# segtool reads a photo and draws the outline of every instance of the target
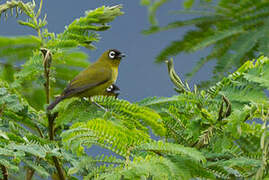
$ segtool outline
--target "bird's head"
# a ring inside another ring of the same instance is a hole
[[[120,93],[118,92],[120,91],[119,87],[114,84],[111,85],[107,88],[105,93],[104,94],[104,95],[109,96],[113,96],[117,98]]]
[[[120,62],[123,57],[125,57],[125,54],[121,53],[119,50],[113,49],[109,49],[111,50],[107,50],[106,53],[105,51],[101,57],[101,59],[114,65],[119,65]]]

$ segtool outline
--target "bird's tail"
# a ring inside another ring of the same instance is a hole
[[[51,103],[47,108],[48,111],[52,110],[56,105],[64,99],[67,97],[63,95],[62,95],[58,97],[57,97],[54,102]]]

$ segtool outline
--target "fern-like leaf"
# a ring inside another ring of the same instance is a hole
[[[149,136],[140,131],[136,130],[130,130],[124,127],[122,127],[111,122],[100,119],[94,119],[84,123],[77,123],[73,125],[71,129],[61,134],[63,138],[65,143],[67,143],[67,147],[75,146],[74,150],[77,151],[80,146],[83,145],[92,146],[90,145],[95,144],[108,149],[114,152],[119,155],[126,157],[128,154],[128,149],[136,145],[150,141]]]
[[[162,120],[158,113],[149,108],[140,106],[136,104],[132,104],[127,101],[123,100],[119,100],[112,97],[109,97],[97,96],[92,98],[93,101],[108,109],[114,113],[118,114],[122,116],[122,120],[126,119],[127,120],[129,119],[130,123],[134,123],[138,125],[141,123],[142,124],[151,127],[154,133],[155,133],[162,136],[165,134],[165,130],[162,123]],[[134,119],[139,119],[139,121],[135,122],[133,121],[137,121]]]
[[[172,155],[179,155],[186,156],[195,161],[205,163],[206,159],[205,158],[200,152],[193,148],[187,147],[183,147],[185,146],[169,143],[165,143],[161,141],[156,141],[158,142],[153,142],[145,144],[142,144],[134,148],[136,149],[133,150],[146,151],[163,154]]]

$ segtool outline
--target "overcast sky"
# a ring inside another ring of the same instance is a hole
[[[75,0],[44,0],[44,6],[42,12],[46,12],[48,23],[47,27],[50,32],[60,33],[64,30],[64,26],[70,24],[74,19],[84,15],[85,10],[94,9],[103,5],[112,6],[110,5],[122,4],[125,14],[115,19],[111,24],[112,28],[107,31],[101,33],[102,38],[100,42],[95,44],[98,50],[93,51],[87,51],[90,57],[89,61],[93,62],[107,49],[115,48],[127,54],[127,56],[122,62],[119,69],[119,74],[117,84],[121,90],[120,98],[126,99],[132,101],[138,101],[149,96],[171,96],[175,94],[172,84],[167,73],[167,68],[165,64],[155,64],[154,59],[158,53],[172,41],[181,39],[188,28],[172,30],[148,36],[142,35],[141,31],[149,27],[149,23],[147,17],[147,8],[139,5],[139,0],[117,0],[113,1],[109,0]],[[203,51],[193,54],[184,54],[174,57],[176,71],[182,76],[191,70],[197,60],[206,55],[207,51]],[[14,36],[19,35],[36,34],[28,28],[18,25],[15,17],[10,17],[6,22],[2,16],[0,23],[0,36]],[[175,20],[184,19],[189,17],[182,15],[173,15],[168,11],[182,9],[182,0],[172,0],[158,11],[158,19],[160,24],[163,25]],[[210,79],[212,63],[201,70],[189,84],[198,83],[202,80]],[[1,3],[6,2],[1,0]]]

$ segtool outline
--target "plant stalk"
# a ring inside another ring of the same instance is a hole
[[[174,68],[173,60],[172,58],[169,60],[164,61],[166,62],[168,68],[168,72],[171,80],[174,85],[176,86],[175,90],[179,93],[191,92],[191,90],[186,82],[185,84],[184,84],[180,77],[177,75]]]
[[[50,100],[50,79],[49,81],[50,73],[50,68],[52,59],[52,55],[50,51],[44,48],[41,48],[41,52],[42,52],[44,57],[43,59],[44,73],[45,81],[44,85],[46,94],[46,103],[49,104]]]
[[[28,168],[26,174],[26,180],[31,180],[35,172],[36,171],[30,168]]]
[[[61,180],[65,180],[65,177],[62,169],[58,159],[57,157],[53,156],[52,158],[56,168],[58,172],[59,179]]]
[[[52,56],[51,52],[47,49],[43,48],[41,48],[41,52],[42,52],[44,58],[43,59],[44,73],[45,81],[44,85],[46,96],[46,103],[49,104],[50,102],[50,69],[52,60]],[[57,115],[56,113],[52,115],[50,111],[47,111],[48,122],[49,134],[49,138],[50,140],[54,140],[54,121]],[[58,157],[53,156],[52,158],[55,166],[57,170],[58,174],[60,180],[65,180],[65,177],[62,169],[58,159],[56,158]]]
[[[2,165],[1,166],[2,173],[3,177],[3,180],[8,180],[8,172],[6,167]]]

